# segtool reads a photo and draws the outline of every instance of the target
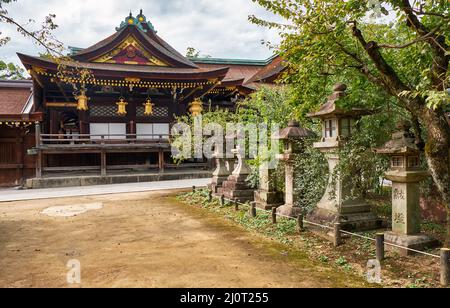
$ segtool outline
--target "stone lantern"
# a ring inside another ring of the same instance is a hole
[[[439,244],[436,240],[420,233],[420,225],[421,221],[420,208],[420,194],[419,183],[430,175],[427,172],[421,169],[420,155],[420,151],[415,142],[415,136],[410,132],[411,126],[408,122],[400,122],[398,126],[399,131],[393,134],[392,139],[381,148],[373,150],[377,153],[390,156],[390,169],[385,175],[387,179],[392,181],[392,232],[385,233],[385,242],[392,243],[401,246],[418,250],[426,248],[432,248]],[[397,250],[403,254],[407,254],[406,250]]]
[[[278,214],[291,217],[297,217],[302,213],[302,209],[298,206],[297,201],[298,195],[295,191],[296,181],[300,177],[295,177],[295,157],[301,153],[298,140],[305,138],[314,136],[314,133],[304,128],[300,127],[299,123],[295,121],[290,121],[288,127],[280,131],[274,138],[282,141],[284,146],[284,153],[277,156],[280,160],[285,162],[285,204],[277,209]]]
[[[320,142],[314,144],[314,147],[318,149],[325,154],[329,167],[329,178],[326,191],[320,202],[316,206],[315,210],[308,215],[307,219],[320,224],[341,223],[341,227],[347,230],[366,230],[375,229],[381,227],[382,221],[378,219],[375,214],[371,212],[370,205],[360,197],[351,197],[349,185],[351,179],[345,179],[337,176],[337,180],[333,181],[335,170],[340,160],[339,154],[339,150],[344,146],[347,139],[357,132],[357,122],[362,116],[372,114],[372,112],[361,108],[343,109],[336,104],[346,96],[347,85],[343,84],[337,84],[334,88],[334,92],[328,99],[318,112],[307,115],[312,118],[319,118],[322,122],[322,138]]]
[[[211,183],[209,184],[209,188],[213,194],[217,196],[222,194],[222,185],[228,178],[234,170],[234,166],[235,158],[228,158],[227,155],[223,154],[217,146],[216,147],[213,156],[215,160],[216,164],[216,168],[212,175],[213,175]]]
[[[274,207],[278,207],[283,204],[283,194],[276,190],[275,183],[275,177],[276,169],[272,169],[266,164],[262,164],[259,169],[259,189],[255,192],[255,196],[254,196],[257,207],[266,210],[272,209]]]
[[[228,176],[227,180],[223,182],[221,190],[222,195],[227,199],[236,201],[241,202],[249,202],[254,200],[254,191],[247,182],[248,177],[252,171],[246,162],[245,157],[245,150],[242,150],[240,145],[237,145],[235,149],[230,152],[237,157],[237,163],[235,163],[234,169],[232,173]],[[240,134],[231,134],[226,136],[227,141],[237,138]],[[233,160],[227,160],[229,163]]]

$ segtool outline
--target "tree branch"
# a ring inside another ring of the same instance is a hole
[[[423,9],[423,4],[421,4],[419,10],[413,8],[412,11],[418,15],[423,15],[439,17],[445,19],[450,19],[450,16],[437,13],[433,12],[425,12]]]
[[[352,58],[360,64],[361,65],[349,66],[357,69],[364,75],[372,82],[384,88],[388,87],[387,86],[382,79],[379,78],[374,75],[373,74],[370,70],[367,65],[357,54],[350,51],[343,46],[340,42],[337,41],[335,42],[343,52]]]
[[[373,41],[367,43],[361,32],[357,27],[357,23],[353,21],[349,23],[352,24],[352,31],[353,35],[358,41],[366,51],[369,57],[373,62],[380,73],[380,79],[385,86],[386,86],[390,93],[398,97],[400,92],[406,91],[410,91],[410,88],[405,85],[400,79],[394,70],[386,61],[381,54],[378,47],[377,43]],[[407,100],[405,103],[409,103]]]
[[[402,45],[382,44],[378,45],[379,48],[386,48],[401,49],[406,48],[415,44],[419,42],[424,41],[431,39],[434,34],[437,33],[442,26],[443,25],[440,25],[437,27],[432,31],[423,36],[416,39],[408,43]]]
[[[8,23],[12,24],[18,27],[18,30],[28,36],[35,40],[40,45],[44,47],[47,51],[47,52],[52,53],[52,52],[60,56],[64,55],[59,51],[54,48],[51,47],[41,39],[31,32],[26,29],[21,25],[18,23],[13,19],[5,15],[1,14],[0,15],[0,20],[3,19]]]
[[[442,83],[442,76],[445,76],[447,74],[450,58],[447,52],[448,50],[448,46],[446,43],[446,38],[442,35],[434,34],[429,36],[430,40],[427,40],[433,49],[435,56],[434,62],[431,69],[430,76],[433,84],[435,88],[439,88]],[[405,14],[408,21],[408,26],[421,36],[427,36],[430,32],[425,26],[419,19],[416,15],[411,5],[409,0],[403,0],[397,5]],[[441,90],[445,90],[445,86],[444,88]]]

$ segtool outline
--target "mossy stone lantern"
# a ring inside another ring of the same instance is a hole
[[[371,212],[370,205],[361,197],[352,196],[351,191],[351,177],[345,178],[338,176],[334,178],[335,170],[340,160],[339,151],[351,136],[358,133],[357,123],[360,118],[366,115],[371,115],[373,111],[361,108],[343,109],[339,103],[347,96],[346,91],[348,87],[344,84],[340,83],[335,85],[333,94],[329,97],[327,101],[317,112],[311,113],[308,116],[312,118],[319,118],[322,123],[322,137],[321,141],[314,144],[314,147],[320,150],[326,156],[329,166],[329,177],[326,192],[312,213],[308,214],[308,220],[322,224],[327,224],[339,222],[345,230],[363,230],[374,229],[380,226],[382,222]]]
[[[385,233],[385,238],[386,242],[413,249],[420,250],[426,248],[432,248],[438,244],[437,241],[420,232],[421,217],[420,212],[420,192],[419,183],[430,175],[425,171],[421,167],[420,155],[421,151],[417,146],[415,136],[410,132],[411,126],[408,122],[400,122],[397,127],[400,130],[392,135],[392,139],[382,147],[374,150],[376,153],[389,155],[390,159],[390,170],[386,172],[385,177],[392,182],[392,232]],[[398,251],[403,254],[408,254],[406,250],[399,249]]]
[[[297,217],[302,214],[302,210],[298,205],[298,195],[295,191],[296,181],[301,180],[300,176],[295,177],[295,157],[301,153],[301,148],[299,140],[314,136],[314,133],[300,126],[300,124],[296,121],[290,121],[287,128],[280,131],[274,138],[282,141],[284,146],[284,153],[279,155],[278,154],[278,159],[285,162],[285,204],[277,209],[278,214],[291,217]]]
[[[319,118],[322,122],[322,139],[320,143],[316,143],[314,147],[321,149],[328,149],[326,148],[335,149],[341,147],[343,142],[357,132],[357,121],[363,116],[372,114],[372,111],[362,108],[358,108],[344,109],[337,105],[337,102],[343,99],[347,96],[346,91],[348,87],[344,84],[340,83],[335,85],[333,94],[329,97],[327,101],[320,109],[320,110],[314,113],[310,113],[308,116],[312,118]]]
[[[228,150],[228,144],[232,142],[237,138],[238,140],[235,149],[231,150],[231,152],[237,159],[237,164],[234,159],[228,159],[228,164],[234,163],[234,169],[231,174],[228,176],[227,180],[223,182],[222,187],[220,191],[223,196],[227,199],[236,201],[241,202],[250,202],[254,201],[254,191],[253,189],[246,180],[248,176],[252,172],[251,168],[247,165],[246,161],[245,152],[245,148],[242,148],[239,139],[242,137],[241,132],[234,132],[226,136],[227,148]],[[230,157],[227,153],[227,157]]]

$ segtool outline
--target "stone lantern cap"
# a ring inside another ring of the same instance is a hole
[[[374,111],[368,110],[363,108],[359,108],[345,109],[339,107],[336,103],[341,99],[347,96],[346,91],[348,86],[342,83],[337,83],[334,87],[332,95],[328,97],[327,101],[317,112],[309,113],[307,117],[314,118],[320,118],[343,117],[350,117],[357,118],[365,115],[369,115],[374,113]]]
[[[394,133],[391,140],[389,141],[382,147],[374,150],[375,153],[382,154],[416,154],[416,155],[420,153],[420,149],[418,147],[415,142],[415,138],[414,134],[410,130],[412,125],[408,122],[404,121],[398,123],[396,127],[400,130]]]
[[[316,135],[311,131],[307,129],[300,126],[299,122],[295,121],[290,121],[287,128],[281,130],[276,134],[274,135],[272,139],[277,140],[290,140],[295,139],[299,140],[299,139],[311,137],[312,137]]]

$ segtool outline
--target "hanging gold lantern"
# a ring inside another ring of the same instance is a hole
[[[144,104],[145,109],[144,114],[146,116],[152,116],[154,114],[154,110],[153,109],[154,105],[149,97]]]
[[[198,98],[196,98],[190,105],[189,111],[193,117],[196,117],[201,115],[203,110],[203,105],[202,101]]]
[[[86,95],[86,91],[85,89],[81,89],[80,91],[80,95],[74,97],[77,101],[77,110],[83,111],[87,111],[88,109],[88,98]]]
[[[127,114],[126,106],[128,105],[128,102],[125,101],[124,98],[121,97],[119,101],[115,104],[118,106],[117,114],[120,116],[126,116]]]

